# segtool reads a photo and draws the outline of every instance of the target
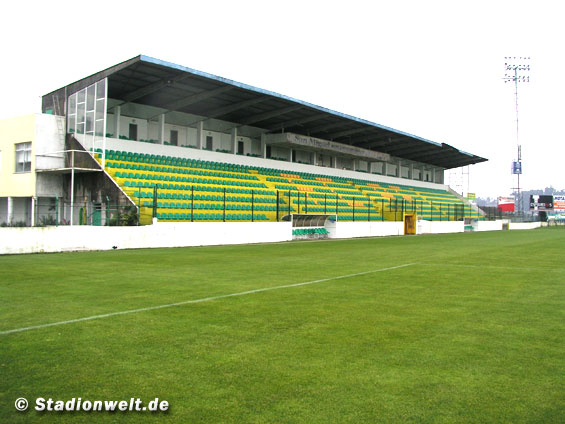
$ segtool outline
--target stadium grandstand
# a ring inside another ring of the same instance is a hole
[[[482,219],[481,211],[444,184],[444,171],[487,160],[444,143],[439,143],[275,93],[146,56],[138,56],[72,83],[42,97],[42,113],[0,121],[0,148],[2,154],[0,205],[0,222],[30,226],[45,225],[145,225],[157,222],[266,222],[289,221],[293,216],[332,217],[332,221],[403,221],[408,213],[427,221],[462,221],[466,219]],[[325,235],[324,227],[308,230],[294,229],[293,235]]]

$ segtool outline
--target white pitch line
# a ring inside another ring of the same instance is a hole
[[[460,264],[451,264],[445,263],[441,264],[435,263],[428,263],[422,262],[418,265],[428,266],[449,267],[476,268],[485,268],[507,270],[515,270],[538,271],[547,271],[560,272],[565,271],[565,269],[561,268],[554,268],[532,267],[518,267],[508,266],[486,265],[482,265]]]
[[[232,297],[245,295],[275,290],[302,286],[341,279],[359,276],[374,273],[397,269],[415,265],[415,263],[408,263],[401,265],[339,276],[299,283],[270,287],[256,289],[240,292],[197,299],[167,304],[109,313],[91,316],[75,319],[44,324],[8,330],[0,332],[0,335],[4,335],[38,329],[98,319],[141,312],[167,308],[216,300]]]

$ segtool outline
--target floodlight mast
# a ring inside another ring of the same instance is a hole
[[[522,200],[520,190],[520,175],[522,172],[521,159],[522,159],[520,142],[519,137],[519,125],[518,102],[518,83],[525,83],[529,82],[530,61],[530,57],[505,57],[505,75],[503,79],[506,82],[514,82],[515,90],[516,135],[517,153],[517,159],[512,165],[512,172],[517,175],[517,188],[516,186],[517,195],[515,200],[516,210],[520,215],[522,211]]]

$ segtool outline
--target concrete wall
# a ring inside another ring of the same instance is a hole
[[[119,249],[136,248],[169,247],[273,242],[288,241],[292,239],[291,223],[239,223],[158,223],[154,225],[138,227],[108,227],[74,226],[19,228],[0,228],[0,254],[76,251],[85,250],[110,250],[116,245]]]
[[[516,223],[512,223],[512,221],[509,225],[509,229],[512,230],[525,230],[539,228],[542,226],[542,222],[532,222]]]
[[[7,254],[93,250],[109,250],[116,245],[119,249],[138,248],[171,247],[279,242],[292,240],[292,227],[290,222],[268,223],[204,223],[157,223],[153,225],[138,227],[109,227],[77,226],[10,228],[0,228],[0,254]],[[404,233],[404,222],[337,222],[328,227],[329,237],[338,239],[362,237],[397,236]],[[464,232],[464,222],[440,222],[418,221],[417,234],[440,233],[455,233]],[[528,229],[541,227],[541,223],[521,223],[511,225],[511,229]],[[499,227],[493,224],[483,227],[480,231],[494,230]]]
[[[404,226],[403,222],[337,222],[334,234],[330,230],[330,238],[349,238],[364,237],[391,236],[402,235],[404,231]]]
[[[429,221],[419,220],[417,226],[417,234],[434,234],[451,233],[455,233],[464,232],[464,221]]]
[[[475,226],[474,231],[495,231],[502,230],[502,226],[503,222],[502,220],[497,220],[495,221],[478,221],[476,224],[476,228]]]

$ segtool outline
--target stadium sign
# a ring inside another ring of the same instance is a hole
[[[515,208],[515,201],[514,197],[504,197],[500,196],[502,197],[498,197],[498,210],[502,212],[514,212]]]
[[[557,212],[565,212],[565,195],[554,195],[553,197],[553,201],[554,211]]]
[[[360,157],[377,161],[390,161],[391,157],[389,154],[366,149],[349,145],[313,137],[300,135],[292,133],[286,133],[286,143],[304,148],[316,150],[324,150],[351,156]]]
[[[530,195],[530,210],[547,211],[551,211],[554,207],[553,200],[553,196],[549,195]]]
[[[517,161],[513,161],[515,162],[512,162],[512,174],[522,174],[522,166],[521,162]]]

